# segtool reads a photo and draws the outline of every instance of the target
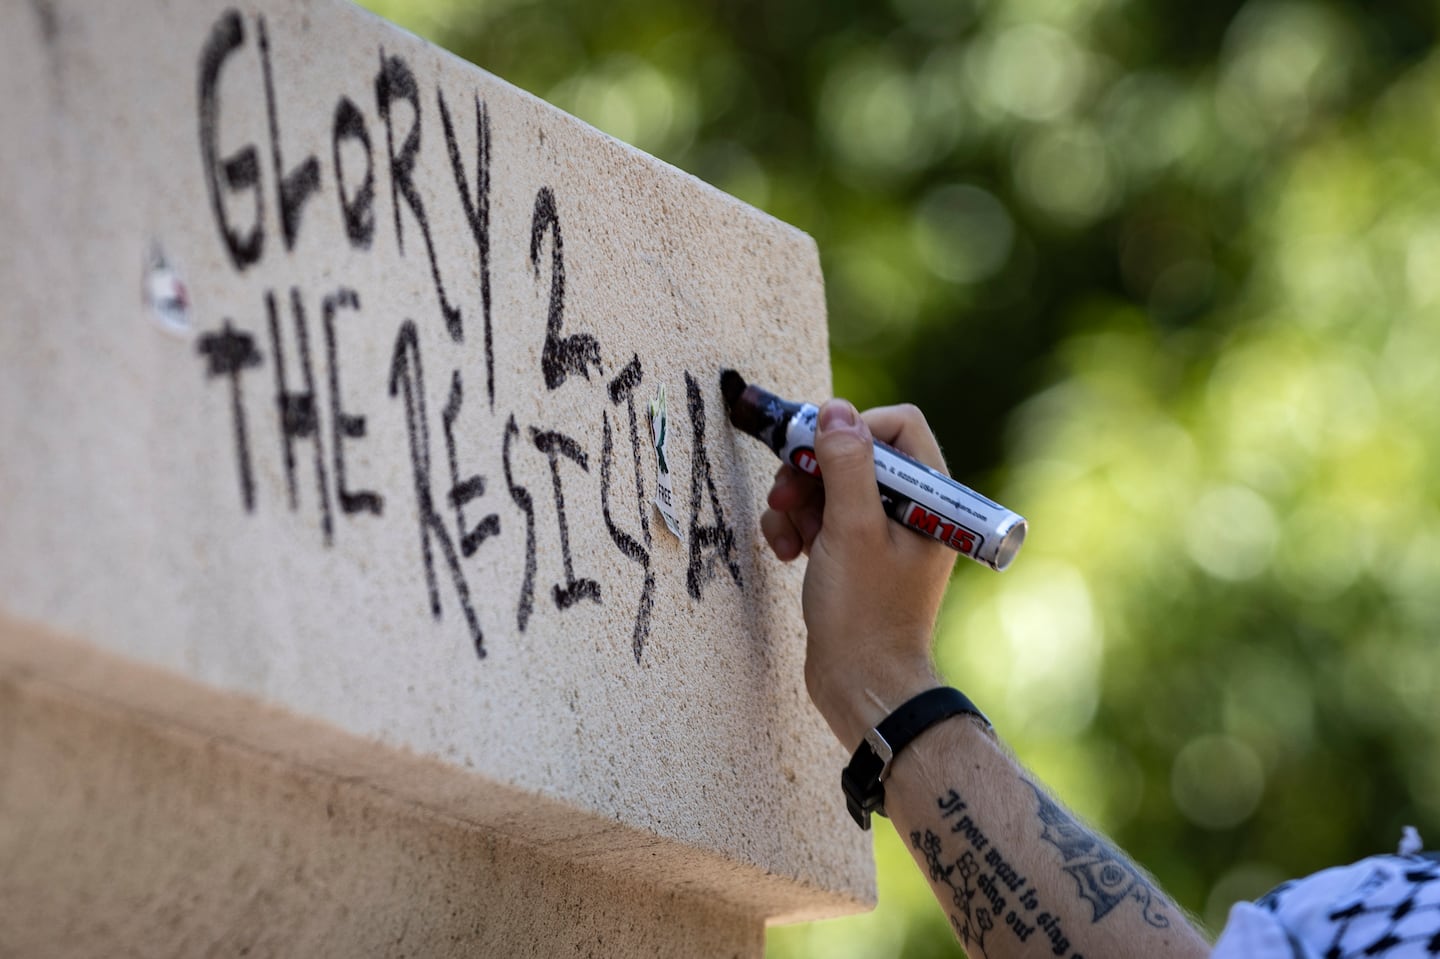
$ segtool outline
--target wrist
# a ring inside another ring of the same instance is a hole
[[[844,748],[852,753],[868,732],[911,698],[941,684],[931,663],[925,658],[914,660],[893,660],[882,665],[853,663],[848,670],[843,663],[828,672],[806,670],[807,684],[812,700]]]
[[[849,812],[862,829],[869,830],[872,815],[886,816],[886,782],[894,768],[895,761],[910,751],[912,744],[931,729],[951,718],[961,715],[973,716],[988,727],[988,721],[969,698],[952,687],[938,686],[927,690],[910,699],[867,733],[842,773],[841,784]]]

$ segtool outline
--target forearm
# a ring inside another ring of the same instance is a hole
[[[1053,956],[1068,959],[1197,959],[1209,953],[1207,943],[1141,871],[1037,788],[983,727],[969,717],[951,717],[900,746],[885,786],[885,810],[905,838],[972,959],[1012,959]],[[824,477],[823,496],[816,480],[785,466],[777,475],[760,524],[781,560],[809,553],[803,601],[808,637],[805,681],[811,697],[841,743],[853,751],[869,731],[916,695],[937,685],[929,660],[930,640],[955,554],[938,543],[894,526],[885,516],[876,486],[873,439],[891,444],[943,473],[939,448],[918,409],[907,406],[871,410],[862,420],[848,403],[833,400],[819,410],[815,453]]]
[[[954,718],[925,732],[897,757],[886,785],[886,811],[914,856],[971,959],[1013,959],[1053,955],[1062,959],[1189,959],[1208,955],[1210,947],[1185,917],[1130,861],[1060,806],[1009,757],[991,733],[970,718]]]

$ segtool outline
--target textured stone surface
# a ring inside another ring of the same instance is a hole
[[[873,895],[867,844],[846,819],[835,782],[843,757],[805,700],[798,570],[779,567],[759,543],[755,520],[774,462],[725,423],[717,381],[724,366],[798,397],[828,394],[822,280],[809,238],[338,0],[264,0],[256,3],[33,0],[0,8],[0,72],[9,100],[0,118],[0,227],[0,613],[116,656],[198,684],[161,713],[242,745],[259,736],[274,770],[306,759],[311,737],[262,733],[251,712],[268,708],[342,732],[319,769],[352,782],[386,784],[398,806],[462,818],[497,843],[518,843],[558,862],[594,859],[632,870],[653,859],[666,888],[756,916],[791,918],[850,911]],[[646,407],[663,384],[670,398],[669,457],[684,542],[670,535],[649,503],[657,485]],[[0,631],[16,660],[35,658],[27,627]],[[115,708],[136,709],[158,694],[134,679]],[[68,697],[23,706],[61,724]],[[208,712],[206,688],[239,695]],[[402,754],[447,773],[415,776]]]
[[[756,914],[674,886],[634,861],[621,868],[603,858],[555,858],[415,801],[388,776],[359,780],[334,776],[326,755],[349,748],[340,734],[238,702],[205,702],[198,715],[236,710],[304,742],[303,757],[221,732],[189,710],[180,721],[165,714],[171,696],[188,695],[172,681],[111,661],[104,677],[57,656],[55,641],[22,664],[16,653],[23,640],[11,626],[0,668],[0,893],[0,956],[530,956],[758,956],[764,932]],[[391,761],[420,780],[446,777],[436,764],[396,755]],[[139,710],[124,699],[132,682],[161,699]]]

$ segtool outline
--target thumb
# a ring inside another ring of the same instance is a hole
[[[852,404],[842,399],[834,399],[821,406],[818,419],[815,451],[825,489],[824,528],[836,531],[859,531],[865,527],[883,519],[875,476],[873,439],[869,429]]]

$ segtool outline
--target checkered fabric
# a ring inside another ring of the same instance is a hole
[[[1440,957],[1440,853],[1413,853],[1371,857],[1349,866],[1333,868],[1281,886],[1255,903],[1236,903],[1211,959],[1416,959]]]

